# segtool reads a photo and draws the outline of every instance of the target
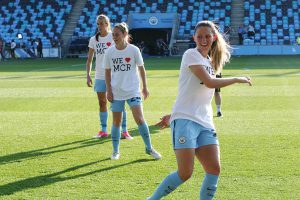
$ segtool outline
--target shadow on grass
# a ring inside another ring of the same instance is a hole
[[[0,196],[11,195],[17,192],[24,191],[22,190],[32,189],[44,186],[53,184],[59,182],[76,179],[79,178],[111,170],[125,166],[130,165],[137,163],[153,161],[155,160],[147,159],[140,159],[130,162],[116,165],[85,173],[74,175],[73,176],[61,177],[58,175],[62,175],[65,173],[70,172],[89,166],[101,163],[102,162],[110,160],[111,159],[107,158],[99,161],[91,162],[73,167],[68,168],[64,170],[46,175],[33,177],[18,181],[17,181],[3,185],[0,186]]]
[[[39,149],[25,152],[21,152],[13,154],[2,156],[0,158],[0,165],[9,163],[18,162],[25,160],[33,159],[40,156],[43,156],[55,153],[68,151],[77,149],[105,143],[111,141],[110,139],[106,138],[101,138],[100,140],[98,139],[88,139],[71,142],[49,147]],[[78,146],[73,146],[76,145]]]
[[[72,142],[68,143],[61,144],[54,146],[39,149],[30,151],[22,152],[6,155],[0,157],[0,165],[17,162],[21,162],[25,160],[34,159],[41,156],[45,156],[50,154],[68,151],[82,148],[101,144],[108,142],[111,142],[110,136],[109,138],[93,139],[86,139]],[[149,128],[151,134],[155,134],[159,132],[160,128],[154,125],[150,125]],[[139,128],[135,128],[133,129],[129,129],[130,134],[133,136],[140,136],[138,129]]]
[[[149,127],[150,135],[156,134],[160,132],[161,128],[160,130],[160,127],[154,125],[150,125]],[[137,126],[136,128],[134,128],[128,129],[129,132],[131,136],[140,136],[140,134]]]

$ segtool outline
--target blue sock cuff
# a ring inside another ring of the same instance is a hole
[[[114,129],[115,130],[117,130],[115,129],[120,130],[120,127],[118,127],[114,125],[112,125],[112,133]]]
[[[214,196],[217,189],[218,180],[219,176],[207,173],[206,172],[200,191],[200,199],[211,200],[212,200]]]
[[[107,126],[108,116],[108,112],[99,112],[100,122],[100,124],[102,131],[107,132]]]
[[[115,127],[117,126],[112,125],[111,131],[111,135],[113,147],[113,151],[115,152],[119,152],[119,148],[120,136],[121,135],[120,132],[120,127]]]
[[[172,192],[173,191],[179,186],[183,183],[183,182],[179,176],[178,172],[176,171],[177,172],[173,172],[166,177],[161,183],[153,194],[150,198],[147,199],[152,200],[156,200],[160,199],[165,196]]]
[[[218,182],[218,180],[219,176],[212,174],[206,173],[206,175],[205,175],[208,182],[209,183],[214,183]]]
[[[139,130],[148,129],[148,126],[146,122],[145,122],[142,124],[138,125],[138,128]]]
[[[180,177],[178,173],[178,171],[174,173],[174,181],[176,181],[176,183],[181,184],[184,182]],[[176,174],[176,175],[175,176],[175,174]]]
[[[140,134],[142,137],[147,149],[150,150],[152,149],[151,139],[150,138],[150,134],[148,126],[146,122],[145,122],[142,124],[138,125],[138,129]]]

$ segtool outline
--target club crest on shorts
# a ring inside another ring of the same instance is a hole
[[[180,144],[184,144],[186,142],[186,138],[182,136],[182,138],[181,136],[178,140]]]

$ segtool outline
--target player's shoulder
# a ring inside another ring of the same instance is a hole
[[[199,57],[198,54],[200,53],[198,53],[196,48],[190,48],[192,49],[187,49],[184,53],[182,59],[185,60],[190,60],[191,58],[195,59]]]
[[[189,48],[191,49],[187,49],[184,53],[184,54],[189,55],[196,54],[197,52],[196,48]]]
[[[96,38],[95,35],[91,37],[90,37],[89,41],[90,43],[93,42],[93,43],[96,42]]]
[[[131,49],[135,50],[139,50],[139,48],[133,44],[128,44],[128,48]]]

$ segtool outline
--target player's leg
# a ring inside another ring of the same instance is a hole
[[[119,148],[120,139],[121,133],[120,135],[121,127],[122,112],[124,109],[125,101],[120,101],[114,100],[111,104],[111,108],[113,115],[113,122],[111,130],[111,134],[113,149],[113,153],[111,157],[111,159],[115,160],[119,159],[120,155]]]
[[[122,117],[122,138],[129,140],[132,140],[133,138],[129,133],[127,129],[127,114],[126,109],[124,109]]]
[[[195,124],[197,124],[189,120],[181,119],[177,119],[172,122],[170,126],[172,131],[173,145],[174,150],[176,157],[178,168],[178,170],[168,175],[158,187],[151,197],[149,197],[149,200],[155,200],[160,199],[176,189],[180,185],[191,177],[194,167],[195,147],[197,147],[197,141],[198,129]]]
[[[158,200],[165,196],[166,196],[173,191],[179,186],[191,177],[192,173],[193,173],[194,163],[195,150],[193,149],[178,149],[173,151],[175,151],[175,152],[178,168],[178,170],[174,172],[169,174],[161,183],[152,195],[152,196],[147,199],[149,200]]]
[[[135,97],[137,98],[132,98],[128,100],[127,101],[132,111],[133,117],[138,126],[138,128],[140,135],[141,135],[146,147],[146,153],[150,155],[156,159],[160,159],[161,157],[161,156],[152,146],[151,141],[149,128],[144,118],[143,114],[142,105],[142,101],[140,97]]]
[[[107,103],[106,94],[106,87],[105,80],[96,79],[94,85],[94,90],[97,94],[98,101],[99,105],[99,119],[100,129],[101,129],[97,135],[96,134],[95,138],[108,137],[107,127],[108,119]]]
[[[200,190],[200,199],[203,200],[209,200],[213,199],[215,193],[217,188],[218,179],[220,172],[220,154],[218,142],[216,134],[213,130],[209,129],[205,129],[207,130],[201,132],[200,136],[198,138],[198,144],[200,147],[196,149],[196,156],[202,165],[205,172],[206,173]]]
[[[218,89],[215,89],[214,98],[215,98],[215,102],[217,110],[217,116],[220,117],[222,116],[221,105],[221,97],[220,88],[216,88]]]

